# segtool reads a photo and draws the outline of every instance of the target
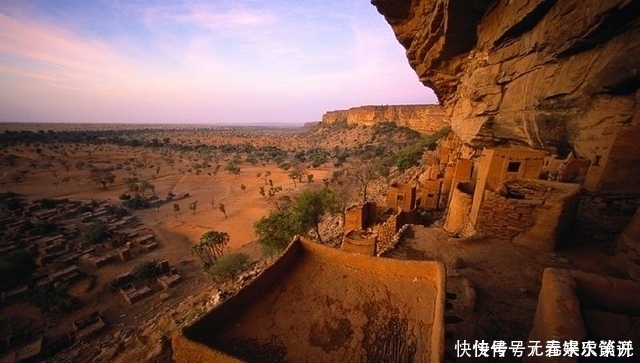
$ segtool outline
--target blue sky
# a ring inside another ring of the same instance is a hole
[[[362,105],[436,103],[436,96],[418,81],[390,27],[368,0],[304,1],[236,1],[48,0],[1,0],[0,5],[0,122],[207,123],[299,123],[319,120],[325,111]]]

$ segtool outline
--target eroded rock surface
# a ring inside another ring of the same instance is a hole
[[[502,1],[477,0],[471,1],[439,0],[375,0],[371,1],[385,17],[406,52],[410,64],[424,84],[434,89],[444,107],[453,129],[465,143],[476,147],[502,145],[524,145],[562,155],[573,149],[579,157],[590,159],[600,170],[584,187],[595,192],[622,193],[639,193],[640,186],[630,174],[639,172],[640,149],[636,140],[640,139],[639,74],[640,42],[640,0],[582,1],[578,0]]]
[[[432,134],[445,127],[450,126],[445,117],[444,109],[438,105],[381,105],[379,106],[366,106],[354,107],[347,110],[341,110],[329,111],[324,114],[322,118],[323,123],[330,124],[339,121],[345,121],[349,124],[372,126],[378,123],[389,121],[393,121],[399,126],[405,126],[425,134]]]

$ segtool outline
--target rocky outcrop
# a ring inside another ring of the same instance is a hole
[[[433,89],[442,103],[453,129],[466,144],[477,147],[501,145],[525,145],[563,155],[573,149],[578,157],[590,159],[593,165],[584,188],[596,192],[640,194],[640,184],[630,174],[640,175],[640,91],[640,0],[583,1],[579,0],[497,0],[372,0],[391,26],[398,40],[406,50],[407,58],[423,84]]]
[[[372,126],[379,122],[393,121],[399,126],[405,126],[425,134],[432,134],[441,129],[450,125],[445,118],[444,109],[438,105],[384,105],[382,106],[364,106],[351,108],[347,110],[341,110],[329,111],[324,114],[322,118],[322,123],[329,124],[339,121],[345,121],[349,124]]]

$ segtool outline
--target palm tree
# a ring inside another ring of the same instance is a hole
[[[224,253],[224,249],[228,243],[230,239],[229,235],[225,232],[221,232],[212,230],[203,234],[200,239],[200,244],[209,248],[213,255],[213,259],[216,260],[221,257],[222,257]]]
[[[198,243],[198,244],[192,246],[191,249],[191,254],[193,255],[197,255],[201,260],[205,266],[212,264],[213,262],[209,254],[207,253],[206,252],[205,247],[202,243]],[[204,258],[207,257],[207,259]]]

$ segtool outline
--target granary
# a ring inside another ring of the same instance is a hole
[[[397,212],[401,211],[408,212],[416,208],[416,186],[413,184],[400,184],[394,183],[389,186],[387,193],[387,206]]]

